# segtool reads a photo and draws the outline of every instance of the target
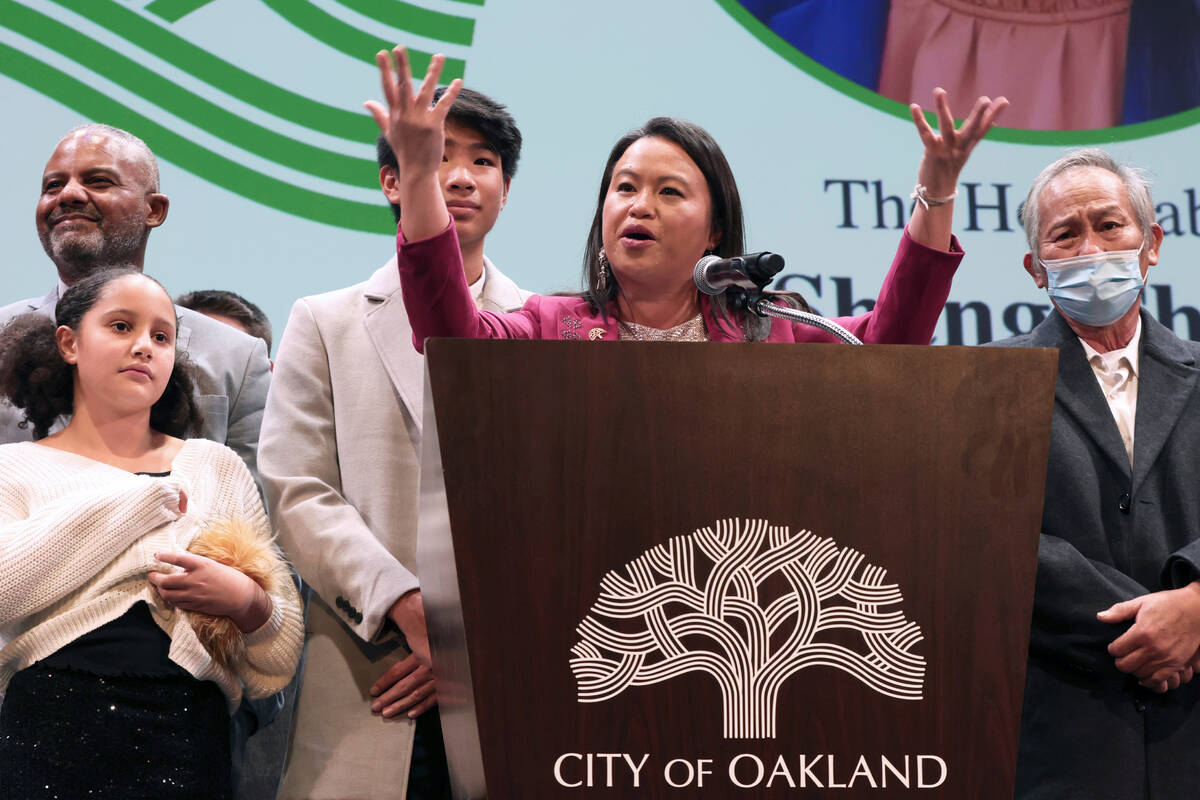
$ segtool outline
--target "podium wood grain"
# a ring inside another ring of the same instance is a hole
[[[819,345],[433,341],[429,345],[419,564],[452,769],[460,797],[541,798],[581,796],[628,797],[924,796],[980,800],[1011,797],[1057,355],[1045,350]],[[653,686],[633,686],[606,702],[579,704],[569,661],[579,625],[597,598],[603,576],[669,539],[728,518],[764,518],[854,548],[901,588],[903,616],[918,623],[925,638],[912,649],[926,660],[924,700],[906,702],[877,693],[838,668],[819,666],[799,671],[779,690],[775,739],[728,739],[723,736],[721,694],[714,678],[695,672]],[[938,755],[949,765],[946,781],[934,789],[872,788],[861,778],[850,789],[794,789],[780,776],[771,788],[738,789],[723,771],[730,759],[745,752],[759,755],[769,772],[782,754],[797,781],[799,755],[836,754],[837,779],[845,783],[858,757]],[[554,780],[554,761],[568,752],[651,754],[637,787],[565,788]],[[673,789],[664,782],[662,766],[672,758],[714,759],[703,789]]]

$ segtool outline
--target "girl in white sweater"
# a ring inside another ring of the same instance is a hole
[[[61,296],[54,321],[32,315],[16,319],[0,332],[0,394],[23,411],[37,441],[0,446],[0,722],[0,797],[229,798],[228,716],[245,691],[252,696],[271,695],[290,682],[302,645],[302,616],[294,587],[270,543],[259,494],[241,459],[221,444],[183,437],[200,426],[189,369],[176,355],[176,315],[169,296],[158,283],[134,271],[113,271],[83,278]],[[61,431],[47,434],[66,415],[71,419]]]

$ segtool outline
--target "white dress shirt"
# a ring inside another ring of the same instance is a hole
[[[1081,338],[1080,342],[1113,415],[1127,452],[1131,466],[1133,462],[1134,426],[1136,415],[1138,374],[1139,370],[1139,349],[1142,324],[1139,316],[1133,337],[1124,348],[1103,353],[1099,353]]]
[[[486,269],[481,271],[480,277],[475,282],[470,284],[468,288],[477,306],[479,305],[482,295],[486,278]]]

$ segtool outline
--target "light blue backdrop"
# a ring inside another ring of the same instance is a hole
[[[577,288],[581,252],[607,150],[620,134],[656,114],[683,116],[707,127],[727,151],[747,207],[750,250],[772,249],[788,259],[789,288],[803,292],[824,314],[875,295],[896,243],[896,203],[884,200],[884,229],[877,229],[876,192],[909,200],[921,147],[910,121],[843,94],[781,56],[713,0],[607,0],[601,3],[488,0],[482,6],[455,0],[423,0],[422,8],[474,19],[470,44],[449,44],[409,32],[412,10],[390,0],[243,0],[127,2],[88,0],[89,18],[61,0],[0,0],[0,45],[56,70],[217,154],[295,187],[291,203],[304,191],[384,207],[369,164],[353,186],[248,151],[212,113],[190,116],[155,102],[136,66],[270,131],[331,151],[370,161],[372,147],[299,125],[236,97],[248,80],[215,88],[171,55],[136,45],[95,9],[112,8],[140,18],[276,85],[355,115],[379,90],[369,48],[356,58],[305,32],[278,12],[324,14],[361,33],[363,42],[397,41],[464,59],[466,84],[506,102],[526,135],[522,161],[506,208],[486,248],[493,260],[528,290]],[[175,291],[228,287],[261,304],[280,331],[294,298],[361,281],[390,256],[392,238],[311,221],[251,200],[163,158],[163,187],[172,202],[169,219],[151,238],[146,268]],[[965,171],[981,205],[994,205],[1004,184],[1007,232],[996,209],[977,210],[978,230],[972,230],[965,186],[956,210],[957,228],[967,255],[950,297],[954,304],[983,303],[940,323],[936,341],[977,341],[979,311],[991,316],[983,338],[1009,335],[1005,310],[1016,303],[1047,303],[1020,267],[1025,244],[1016,222],[1016,206],[1036,172],[1068,147],[984,141]],[[44,293],[55,277],[35,235],[33,215],[43,164],[60,135],[89,116],[59,100],[22,58],[0,54],[0,93],[7,116],[2,161],[8,189],[0,198],[5,247],[5,301]],[[1166,288],[1173,308],[1199,306],[1198,237],[1194,128],[1185,127],[1135,140],[1117,129],[1113,153],[1148,168],[1158,201],[1175,204],[1179,217],[1168,229],[1161,265],[1151,271],[1150,309],[1164,315]],[[97,45],[73,46],[54,23],[129,57],[132,67],[117,70],[99,62]],[[1200,311],[1191,324],[1183,311],[1173,318],[1177,333],[1200,337]],[[394,7],[398,23],[389,26],[354,10]],[[1016,329],[1029,327],[1028,308],[1007,313]],[[314,32],[330,41],[342,30],[332,23]],[[849,192],[852,228],[846,227],[843,187]],[[197,7],[172,23],[161,14]],[[965,113],[970,98],[951,98]]]

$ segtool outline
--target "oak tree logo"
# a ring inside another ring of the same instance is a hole
[[[925,660],[911,649],[924,638],[917,624],[903,618],[899,586],[885,582],[886,570],[866,563],[863,554],[805,530],[795,533],[767,521],[729,519],[658,545],[627,564],[623,573],[611,572],[602,579],[600,595],[577,629],[581,639],[572,649],[571,668],[578,684],[578,702],[603,702],[634,686],[652,685],[695,670],[711,674],[722,690],[725,738],[773,738],[776,734],[776,708],[779,689],[787,679],[808,666],[829,666],[845,671],[873,690],[900,700],[922,700]]]

